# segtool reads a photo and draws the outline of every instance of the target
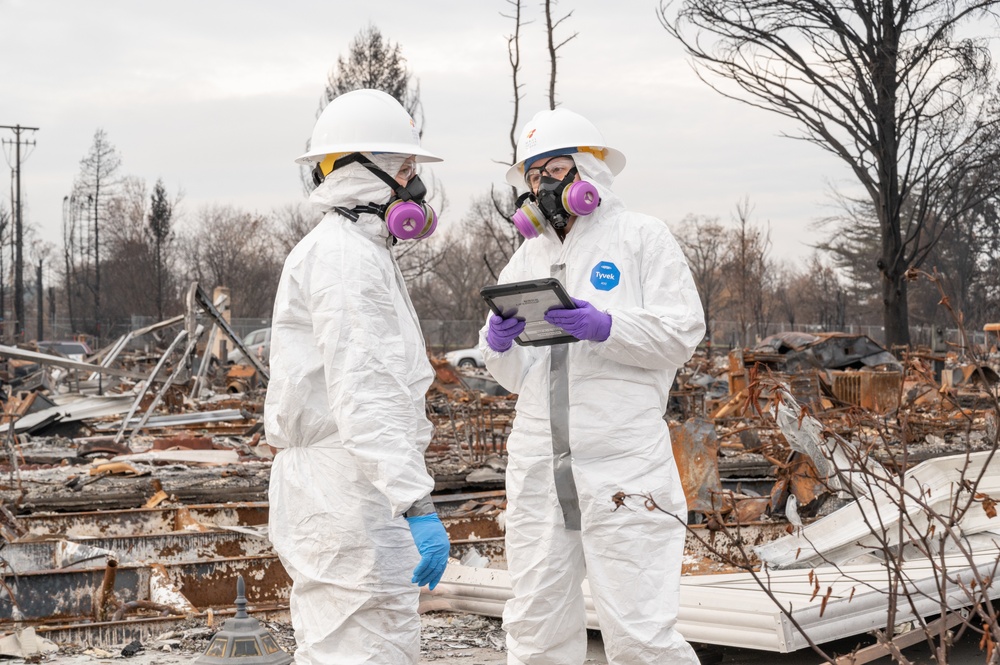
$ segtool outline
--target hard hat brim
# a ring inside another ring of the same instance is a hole
[[[518,162],[510,167],[506,173],[506,179],[507,183],[514,187],[522,190],[527,189],[527,185],[524,180],[523,165],[525,162],[534,159],[538,155],[532,155]],[[610,170],[613,176],[617,176],[624,168],[626,163],[626,158],[622,152],[613,148],[606,147],[602,147],[605,153],[603,159]]]
[[[349,144],[338,144],[335,150],[329,149],[311,150],[295,159],[295,163],[308,164],[321,161],[326,155],[335,153],[344,154],[367,152],[372,153],[389,153],[407,155],[413,155],[417,163],[438,162],[443,161],[443,159],[420,147],[409,144],[393,144],[375,145],[368,143]]]

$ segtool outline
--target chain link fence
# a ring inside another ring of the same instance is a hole
[[[838,330],[810,324],[769,323],[761,327],[763,334],[758,335],[756,325],[747,330],[736,321],[713,321],[711,345],[718,349],[729,349],[737,347],[753,347],[764,337],[783,332],[803,332],[813,334],[839,332],[854,335],[865,335],[880,344],[885,345],[885,332],[883,326],[846,325]],[[424,320],[421,325],[428,348],[441,353],[456,349],[472,347],[478,345],[478,332],[484,321]],[[923,325],[910,327],[911,342],[913,346],[934,347],[935,341],[946,346],[960,346],[962,342],[961,333],[957,328],[945,328]],[[987,335],[981,330],[967,330],[969,344],[984,346],[987,342]]]
[[[737,321],[713,321],[711,345],[719,349],[755,346],[763,337],[782,332],[803,332],[813,334],[835,332],[865,335],[882,345],[886,344],[883,326],[846,325],[839,329],[825,328],[815,324],[769,323],[759,328],[763,334],[758,333],[758,326],[752,325],[747,330]],[[421,324],[426,346],[437,353],[477,346],[483,320],[452,320],[424,319]],[[934,346],[935,342],[949,346],[961,346],[961,332],[955,328],[943,328],[926,325],[910,326],[911,343],[915,346]],[[107,322],[102,325],[102,339],[106,344],[130,331],[156,323],[155,317],[134,316],[127,320]],[[66,340],[79,338],[69,317],[45,317],[45,338],[52,340]],[[270,318],[233,318],[229,324],[242,338],[255,330],[270,327]],[[987,335],[981,330],[967,330],[969,343],[982,346],[988,343]],[[13,336],[13,327],[8,320],[3,327],[4,339],[11,340]],[[26,330],[27,340],[35,339],[35,328]],[[82,336],[93,346],[96,340],[88,336]],[[140,340],[134,348],[142,348],[145,343]]]
[[[848,325],[831,328],[813,324],[768,323],[759,327],[763,334],[758,334],[758,326],[751,324],[747,330],[738,321],[712,321],[712,347],[717,348],[753,347],[762,339],[771,335],[784,332],[801,332],[813,334],[840,332],[853,335],[864,335],[884,346],[886,342],[884,326]],[[943,345],[961,346],[962,342],[961,333],[957,328],[947,328],[924,325],[910,326],[911,346],[934,346],[936,340]],[[987,342],[987,334],[981,330],[966,330],[969,344],[984,346]]]

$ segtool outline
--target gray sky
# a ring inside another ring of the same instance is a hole
[[[425,117],[424,145],[447,160],[431,167],[449,196],[441,227],[458,227],[471,199],[503,183],[512,109],[512,93],[505,37],[513,28],[503,0],[346,1],[181,0],[154,2],[134,0],[0,0],[0,82],[0,125],[40,126],[21,175],[28,221],[40,228],[43,239],[61,245],[61,207],[98,128],[103,128],[123,159],[121,172],[154,182],[161,177],[171,194],[182,188],[184,217],[190,222],[200,206],[217,202],[263,212],[303,200],[295,162],[310,134],[326,77],[358,31],[370,22],[401,47],[412,74],[419,80]],[[778,136],[797,128],[781,118],[721,97],[697,79],[683,54],[658,23],[653,0],[561,0],[559,14],[574,10],[560,34],[580,33],[561,50],[557,93],[560,104],[588,117],[629,161],[614,187],[631,208],[676,223],[688,213],[717,216],[728,222],[738,201],[749,196],[757,222],[770,224],[775,257],[802,262],[820,236],[811,222],[830,213],[829,184],[850,185],[845,167],[818,147]],[[525,1],[525,19],[534,21],[522,30],[523,99],[519,128],[547,103],[548,61],[540,0]],[[10,148],[6,148],[0,199],[9,209]]]

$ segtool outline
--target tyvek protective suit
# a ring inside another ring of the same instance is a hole
[[[609,188],[613,175],[604,163],[590,154],[573,154],[581,176],[597,186],[602,202],[593,214],[578,218],[563,243],[549,226],[540,237],[523,242],[501,274],[499,283],[557,276],[572,297],[584,299],[613,316],[608,340],[546,347],[513,346],[500,354],[486,344],[487,325],[481,331],[480,346],[490,373],[507,389],[519,395],[512,432],[508,440],[506,551],[514,592],[504,611],[509,663],[517,665],[580,665],[586,653],[585,610],[580,584],[587,575],[610,664],[624,665],[698,664],[694,651],[675,630],[685,529],[674,517],[646,510],[639,501],[616,511],[611,497],[617,492],[648,493],[663,507],[684,519],[687,507],[663,416],[676,370],[690,357],[705,331],[703,310],[685,258],[663,221],[628,211]],[[554,478],[563,462],[570,468],[569,483],[558,488]],[[567,503],[579,505],[577,515]],[[574,502],[565,500],[575,490]]]
[[[434,484],[426,469],[423,455],[433,432],[425,414],[424,397],[433,377],[416,316],[394,257],[384,221],[365,213],[355,223],[330,209],[389,201],[390,189],[357,163],[333,171],[311,196],[311,201],[329,213],[289,254],[283,268],[274,306],[270,363],[271,377],[265,401],[265,421],[268,444],[282,449],[275,458],[271,470],[269,536],[293,582],[290,604],[297,645],[296,664],[349,665],[368,663],[411,665],[419,660],[418,588],[410,579],[420,557],[402,513],[429,495]],[[368,157],[389,174],[398,172],[403,155],[377,155]]]

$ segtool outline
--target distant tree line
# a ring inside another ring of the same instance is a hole
[[[711,338],[712,321],[735,321],[740,333],[738,343],[750,346],[776,324],[813,325],[822,331],[843,331],[849,326],[882,326],[883,313],[877,268],[865,258],[876,255],[879,239],[878,222],[855,208],[856,218],[829,220],[835,229],[826,240],[817,244],[812,255],[803,266],[773,255],[768,225],[753,220],[749,201],[738,202],[731,222],[712,217],[689,215],[672,228],[690,264],[710,327],[707,337]],[[952,305],[964,314],[967,330],[981,330],[984,323],[1000,321],[1000,225],[994,200],[959,218],[937,241],[923,265],[942,274],[943,287]],[[909,284],[909,325],[952,327],[953,323],[940,305],[941,297],[936,285],[917,279]]]
[[[210,292],[217,285],[231,288],[231,312],[234,317],[270,318],[279,269],[287,251],[307,224],[300,209],[293,207],[261,214],[231,205],[208,205],[186,213],[180,191],[171,196],[159,179],[152,186],[140,177],[121,175],[121,160],[103,129],[96,132],[89,154],[81,161],[80,173],[64,203],[62,258],[58,265],[59,283],[55,294],[57,316],[68,318],[73,331],[106,339],[119,333],[135,315],[162,320],[183,311],[182,299],[190,282],[197,281]]]
[[[912,136],[906,144],[923,166],[899,176],[904,190],[895,189],[871,163],[883,163],[893,148],[859,133],[848,146],[808,115],[836,104],[833,96],[796,110],[794,95],[780,87],[783,80],[760,63],[745,71],[714,60],[714,72],[738,81],[749,95],[763,96],[781,112],[805,123],[807,138],[850,162],[872,197],[840,200],[841,213],[826,222],[830,233],[803,266],[773,255],[768,226],[754,219],[750,199],[736,203],[732,221],[692,214],[671,226],[690,263],[709,322],[735,323],[742,343],[750,344],[776,322],[838,330],[850,325],[892,325],[898,339],[898,314],[909,324],[947,324],[933,287],[906,279],[909,266],[940,271],[950,300],[972,329],[1000,318],[1000,221],[997,214],[1000,173],[991,157],[999,144],[993,107],[967,95],[964,106],[938,108],[936,137]],[[63,206],[62,248],[39,241],[28,227],[31,261],[44,265],[50,276],[42,291],[30,293],[35,309],[45,303],[49,315],[69,322],[70,330],[107,339],[128,325],[133,315],[162,319],[183,312],[183,295],[192,280],[206,288],[229,287],[233,317],[269,318],[284,256],[320,219],[305,201],[262,213],[223,203],[188,210],[181,193],[123,172],[123,161],[105,131],[98,129]],[[418,313],[423,320],[477,322],[486,314],[478,288],[493,281],[522,240],[508,219],[514,208],[515,190],[506,186],[482,192],[456,221],[448,214],[445,190],[425,174],[436,209],[449,220],[431,240],[397,245],[396,251]],[[400,48],[370,25],[361,30],[328,77],[317,112],[342,93],[364,87],[381,88],[398,99],[425,129],[418,84],[407,68]],[[512,163],[522,94],[520,46],[525,21],[521,0],[506,0],[513,29],[507,40],[514,101],[510,137]],[[676,20],[660,9],[666,28],[684,42],[699,63],[709,56],[681,33],[686,24],[701,30],[716,7],[686,0]],[[550,54],[548,92],[550,109],[556,107],[556,52],[577,36],[555,38],[555,30],[572,15],[553,16],[551,0],[544,2],[544,31]],[[969,56],[952,87],[956,95],[969,80],[978,85],[992,76],[992,67],[979,42],[969,42]],[[730,26],[732,34],[716,35],[746,51],[771,48],[769,37]],[[863,125],[883,107],[867,99],[842,123]],[[0,208],[0,245],[10,241],[10,212]],[[909,102],[902,123],[918,122],[920,109]],[[950,43],[941,42],[934,63],[953,57]],[[895,197],[890,210],[878,194],[882,187]],[[0,279],[10,276],[4,253],[0,251]],[[743,4],[746,12],[759,11],[751,0],[719,0]],[[837,72],[814,63],[831,84]],[[903,54],[918,63],[932,56],[919,52]],[[451,337],[456,344],[474,342],[464,333]],[[974,136],[961,133],[970,121],[978,128]],[[887,246],[898,246],[889,265]],[[954,137],[954,149],[946,150],[946,136]],[[933,139],[936,153],[920,146]],[[948,78],[936,90],[952,85]]]

